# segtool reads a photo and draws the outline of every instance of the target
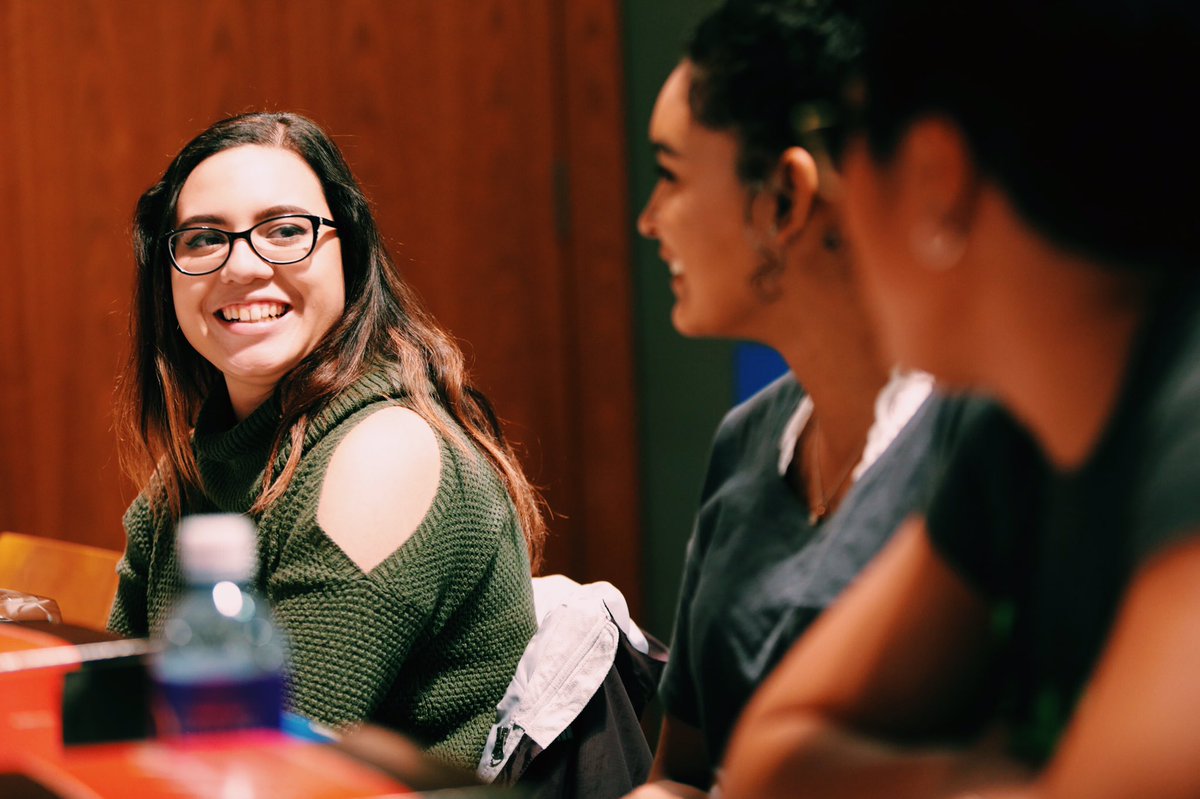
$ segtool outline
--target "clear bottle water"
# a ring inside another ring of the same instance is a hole
[[[286,646],[282,633],[272,620],[268,604],[250,588],[257,566],[255,527],[249,518],[234,514],[185,516],[179,523],[177,541],[186,588],[163,628],[159,651],[152,657],[151,668],[157,689],[155,718],[160,735],[171,736],[259,728],[279,729],[284,698]]]

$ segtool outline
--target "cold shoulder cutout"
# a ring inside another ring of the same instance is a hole
[[[324,479],[318,509],[318,523],[324,531],[364,573],[368,573],[407,541],[423,520],[431,506],[439,485],[441,462],[438,441],[431,427],[419,414],[405,407],[392,406],[374,412],[354,427],[336,447]]]

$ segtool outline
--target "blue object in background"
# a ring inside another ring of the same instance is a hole
[[[743,343],[736,346],[734,358],[735,403],[741,403],[783,374],[788,371],[788,366],[781,356],[774,350],[763,345],[748,343]]]
[[[321,743],[336,742],[339,738],[339,734],[334,730],[297,714],[285,710],[281,716],[281,730],[286,734],[294,738]]]

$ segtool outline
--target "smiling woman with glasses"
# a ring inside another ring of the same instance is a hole
[[[416,302],[386,251],[364,195],[332,139],[311,121],[293,114],[253,114],[219,121],[188,144],[139,201],[134,222],[136,277],[130,360],[121,383],[121,427],[127,465],[145,488],[124,517],[127,541],[110,628],[128,635],[157,635],[179,587],[173,528],[183,514],[214,512],[249,513],[259,529],[259,584],[291,641],[290,708],[327,725],[341,726],[367,720],[395,727],[425,744],[437,758],[471,769],[477,763],[500,698],[535,627],[529,572],[543,534],[540,501],[524,476],[485,397],[468,385],[461,352]]]

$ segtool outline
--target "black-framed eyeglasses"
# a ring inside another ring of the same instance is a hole
[[[199,276],[216,272],[227,263],[236,240],[245,239],[254,253],[262,260],[273,265],[284,265],[296,263],[308,257],[315,249],[321,225],[336,229],[336,223],[318,215],[292,214],[265,219],[247,230],[236,232],[205,226],[188,227],[172,231],[167,235],[167,249],[173,266],[184,275]]]

